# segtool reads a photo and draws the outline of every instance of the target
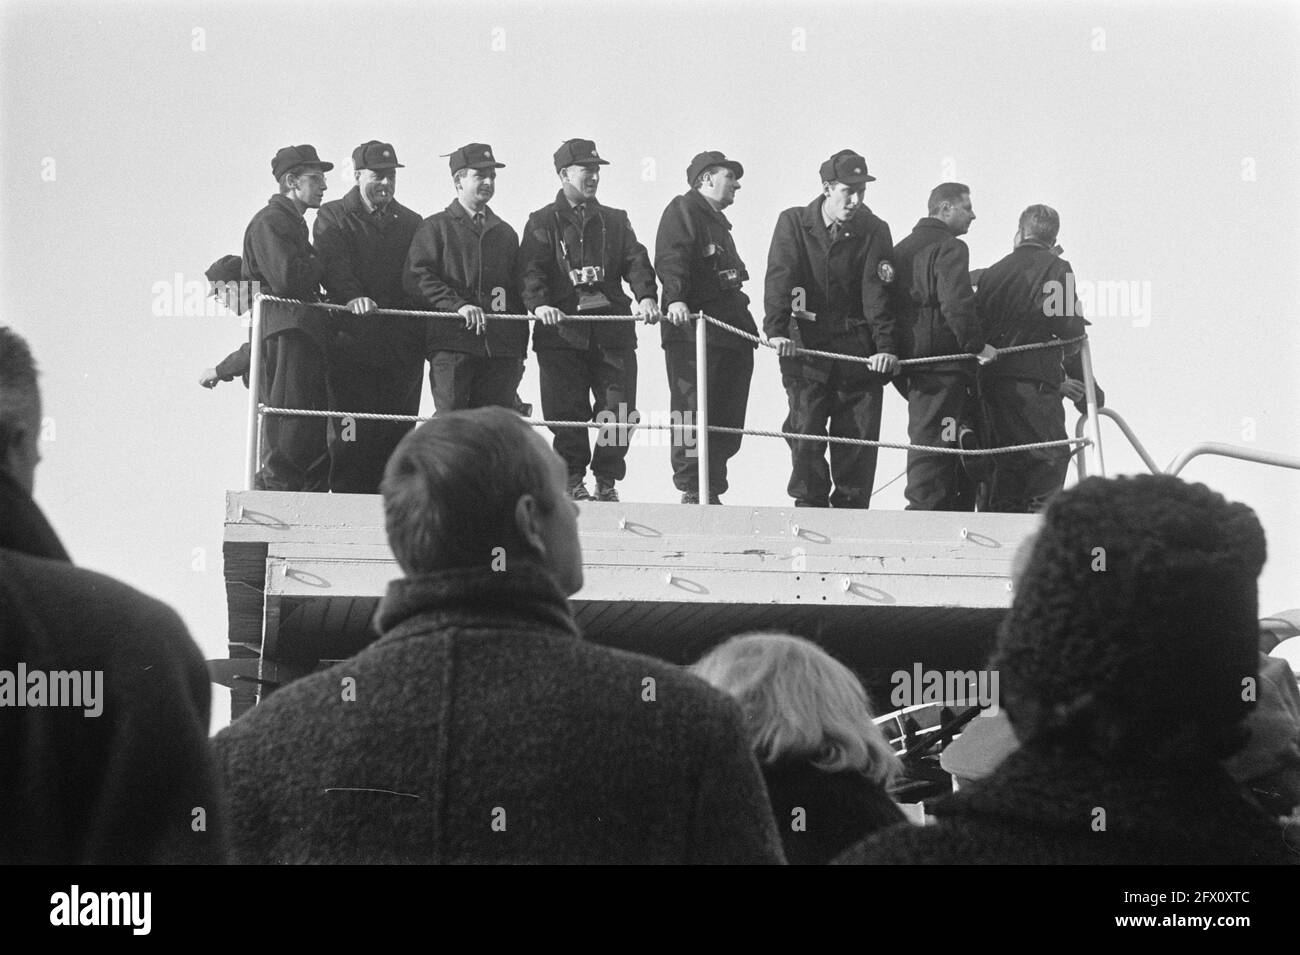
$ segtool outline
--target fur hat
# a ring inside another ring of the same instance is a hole
[[[1021,741],[1087,749],[1104,755],[1180,759],[1199,753],[1218,760],[1239,748],[1245,736],[1238,726],[1258,695],[1257,579],[1265,560],[1265,535],[1253,511],[1205,487],[1162,474],[1111,479],[1091,478],[1056,496],[1049,506],[1000,633],[993,666],[1000,671],[1003,702]]]

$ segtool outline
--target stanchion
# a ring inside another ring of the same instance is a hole
[[[1100,432],[1095,383],[1092,366],[1089,341],[1085,338],[1081,344],[1081,361],[1084,378],[1088,438],[1091,443],[1084,448],[1086,469],[1089,474],[1105,477],[1106,473],[1100,438]]]
[[[259,293],[253,301],[250,335],[249,394],[249,404],[247,420],[246,469],[245,478],[246,490],[254,490],[255,478],[259,466],[260,450],[260,414],[259,416],[262,355],[262,314],[263,306],[262,297]]]
[[[697,408],[695,425],[699,504],[708,505],[710,498],[709,447],[708,416],[707,323],[702,311],[696,319],[696,404]]]

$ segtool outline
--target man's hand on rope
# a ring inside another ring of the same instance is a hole
[[[900,367],[896,355],[881,352],[870,356],[867,366],[873,371],[883,374],[892,375],[896,374]]]
[[[564,314],[560,309],[550,306],[540,306],[533,310],[533,315],[545,325],[550,326],[556,325],[564,319]]]
[[[203,371],[200,380],[200,384],[205,388],[210,389],[214,389],[221,380],[215,368],[208,368]]]
[[[772,337],[767,340],[769,345],[775,349],[780,357],[794,357],[797,348],[791,339],[784,337]]]
[[[486,324],[486,319],[483,311],[480,307],[470,304],[466,304],[459,309],[458,313],[465,318],[465,327],[468,329],[473,329],[476,335],[483,335]]]
[[[647,325],[657,324],[661,317],[661,313],[657,303],[653,298],[648,297],[643,299],[638,303],[633,305],[632,312],[635,316],[645,321]]]
[[[986,344],[981,352],[976,355],[977,361],[981,366],[989,364],[997,359],[998,353],[994,347]]]
[[[369,314],[377,309],[377,305],[374,300],[368,297],[362,296],[350,300],[347,304],[348,309],[354,314],[359,315]]]
[[[690,312],[685,302],[672,302],[668,307],[667,318],[674,326],[684,326],[690,323]]]

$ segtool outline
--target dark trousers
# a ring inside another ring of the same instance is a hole
[[[1039,381],[990,376],[983,381],[985,405],[996,446],[1006,446],[1066,439],[1064,406],[1058,388]],[[1041,511],[1051,496],[1062,489],[1067,475],[1070,455],[1068,448],[1063,446],[994,456],[990,510],[1021,513]]]
[[[744,428],[749,391],[754,365],[753,349],[733,349],[709,346],[707,352],[708,400],[709,424],[723,427]],[[698,409],[695,347],[693,343],[670,343],[664,347],[670,394],[670,406],[674,423],[693,424]],[[698,437],[686,432],[674,432],[670,455],[674,485],[680,491],[698,491]],[[729,461],[741,448],[742,434],[709,433],[709,493],[720,496],[728,490],[727,470]]]
[[[327,443],[327,418],[285,415],[263,415],[260,469],[255,478],[255,487],[262,490],[323,492],[328,490],[329,462]],[[329,411],[325,353],[305,332],[291,329],[272,334],[264,339],[260,396],[271,407]]]
[[[514,409],[517,389],[523,374],[523,360],[516,358],[492,358],[451,351],[436,351],[429,357],[429,380],[435,407],[435,416],[453,411],[489,406],[499,406]]]
[[[906,386],[909,416],[908,441],[916,445],[957,447],[962,428],[975,428],[975,407],[972,393],[973,379],[960,371],[910,374]],[[974,511],[978,486],[967,474],[958,455],[909,451],[907,457],[906,510]]]
[[[360,362],[345,355],[335,354],[331,359],[328,377],[330,408],[337,411],[408,415],[418,415],[422,386],[423,360],[418,358],[399,364],[378,365]],[[413,423],[331,418],[329,423],[330,487],[332,492],[373,494],[378,493],[387,460],[404,435],[413,427]]]
[[[798,363],[808,370],[802,374],[783,373],[782,378],[790,409],[781,430],[787,433],[879,440],[884,378],[858,364],[812,358]],[[878,451],[875,447],[830,443],[827,467],[827,442],[787,439],[791,450],[792,470],[787,490],[798,506],[868,508],[873,490]],[[799,367],[790,362],[786,368]]]
[[[536,352],[540,375],[540,392],[543,416],[549,420],[634,422],[638,365],[635,349],[609,349],[593,344],[585,350],[549,349]],[[632,428],[612,424],[598,431],[594,454],[591,448],[587,429],[572,427],[552,427],[554,449],[565,462],[571,483],[583,480],[589,463],[596,478],[611,481],[622,480],[626,474],[626,458]]]

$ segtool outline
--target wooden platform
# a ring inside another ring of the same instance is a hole
[[[939,513],[583,502],[580,522],[587,583],[572,603],[587,639],[687,663],[730,634],[756,629],[778,629],[811,637],[859,670],[923,662],[928,666],[971,666],[981,661],[1010,600],[1009,571],[1012,554],[1037,519],[1026,515]],[[223,680],[235,688],[235,716],[255,701],[259,686],[264,692],[330,661],[351,655],[377,636],[370,622],[387,582],[400,574],[386,542],[378,496],[230,491],[227,496],[224,550],[231,654]]]

